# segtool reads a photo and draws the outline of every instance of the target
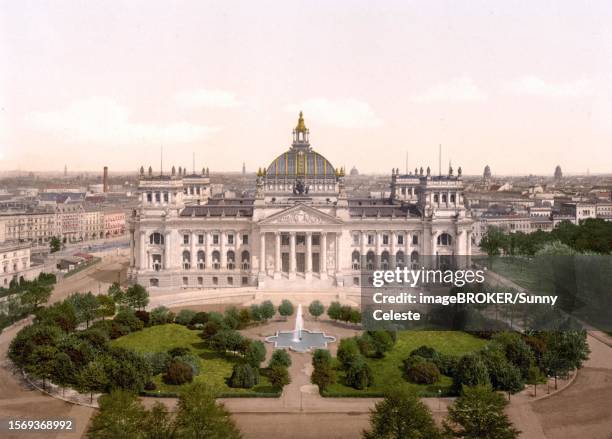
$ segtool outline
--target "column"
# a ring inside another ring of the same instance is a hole
[[[191,269],[196,269],[197,267],[197,260],[196,243],[197,237],[193,230],[190,236],[190,243]]]
[[[266,271],[265,262],[265,233],[264,231],[260,231],[260,248],[259,267],[259,271],[261,275],[265,275]]]
[[[209,230],[205,234],[205,268],[207,269],[211,269],[212,267],[212,255],[211,250],[212,234]]]
[[[146,255],[146,234],[145,230],[140,232],[139,254],[139,267],[142,271],[143,270],[147,268],[146,259],[145,261]]]
[[[306,253],[305,257],[306,261],[305,272],[305,278],[309,280],[312,276],[312,232],[306,232]]]
[[[281,277],[282,266],[281,251],[281,232],[275,232],[275,264],[274,279],[280,279]]]
[[[361,270],[363,270],[367,269],[367,253],[366,248],[367,236],[366,232],[362,231],[360,237],[360,266]]]
[[[376,230],[375,243],[375,259],[374,263],[375,269],[380,269],[381,267],[381,241],[382,237],[380,232]]]
[[[295,232],[290,232],[290,243],[289,266],[289,279],[294,279],[296,275],[296,236]]]
[[[220,235],[220,263],[222,271],[227,269],[227,259],[225,243],[226,237],[226,232],[221,230]]]
[[[397,264],[396,257],[396,239],[397,239],[395,231],[391,231],[390,234],[390,254],[389,265],[389,269],[393,269],[395,268]]]
[[[341,239],[341,232],[336,232],[336,281],[338,286],[343,286],[342,269],[342,262]]]
[[[320,279],[327,279],[327,232],[322,232],[320,238],[320,250],[319,254],[320,264]]]
[[[164,269],[168,269],[172,267],[172,260],[171,262],[172,255],[170,250],[171,248],[171,233],[167,231],[164,235],[164,254],[163,267]]]

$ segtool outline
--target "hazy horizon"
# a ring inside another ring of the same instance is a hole
[[[603,174],[612,172],[612,28],[612,2],[592,1],[587,6],[571,1],[380,2],[290,2],[186,1],[179,4],[151,1],[75,2],[2,1],[0,17],[0,170],[61,171],[95,172],[105,166],[123,172],[135,172],[141,165],[159,170],[159,148],[164,147],[164,167],[192,166],[192,153],[196,153],[196,169],[206,166],[213,172],[235,172],[245,161],[248,170],[264,167],[289,147],[298,112],[303,109],[313,148],[347,171],[354,165],[364,174],[386,174],[392,168],[405,169],[406,151],[410,170],[420,166],[438,169],[438,144],[443,148],[443,168],[462,166],[465,175],[479,175],[487,163],[497,176],[551,175],[558,164],[566,175]]]

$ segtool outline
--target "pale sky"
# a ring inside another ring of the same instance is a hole
[[[462,166],[466,174],[480,173],[487,163],[495,174],[552,173],[558,163],[566,173],[612,172],[612,3],[608,1],[303,1],[50,1],[0,0],[0,170],[47,170],[98,170],[107,164],[112,171],[134,171],[142,165],[159,168],[159,150],[163,144],[165,164],[191,167],[193,151],[196,155],[196,169],[206,165],[213,171],[238,171],[244,160],[249,171],[266,165],[289,146],[298,111],[303,109],[313,147],[337,166],[356,167],[365,172],[389,172],[393,166],[404,170],[407,150],[411,170],[418,166],[437,168],[438,144],[442,144],[444,165]]]

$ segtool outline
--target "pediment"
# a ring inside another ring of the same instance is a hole
[[[306,205],[298,204],[264,219],[259,222],[260,225],[338,225],[344,223],[339,219]]]

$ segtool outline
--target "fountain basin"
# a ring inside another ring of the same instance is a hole
[[[288,348],[299,353],[307,352],[313,349],[323,348],[327,348],[328,343],[335,342],[336,338],[317,331],[310,331],[302,328],[299,333],[299,339],[296,341],[296,331],[280,331],[276,333],[276,335],[266,337],[265,340],[270,343],[274,343],[274,348]]]

